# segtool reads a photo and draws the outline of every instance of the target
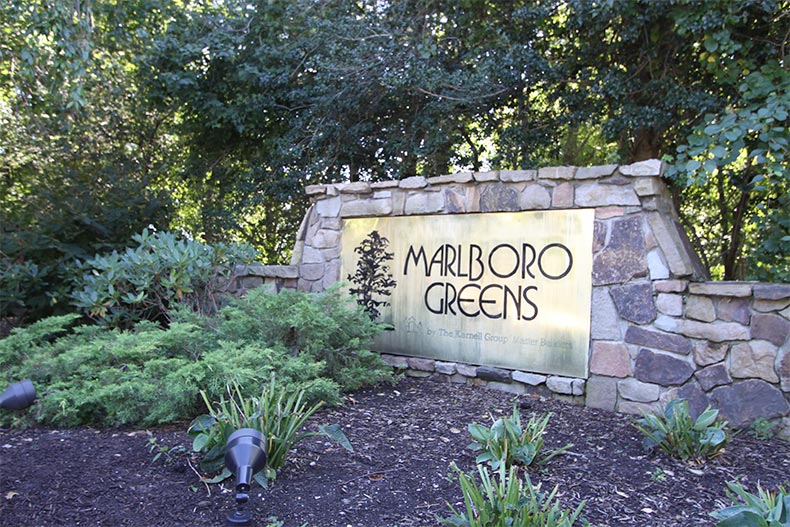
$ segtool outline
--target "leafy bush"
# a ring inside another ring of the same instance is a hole
[[[140,320],[170,321],[172,309],[178,304],[185,304],[202,315],[214,315],[223,303],[223,298],[234,278],[236,265],[253,262],[256,253],[249,245],[223,244],[208,245],[194,240],[181,238],[172,233],[144,231],[132,238],[138,245],[121,252],[115,251],[106,255],[98,255],[84,263],[82,267],[85,272],[72,296],[73,303],[91,317],[112,326],[127,327]]]
[[[0,342],[0,377],[10,381],[31,377],[41,397],[28,413],[39,422],[57,426],[89,425],[110,426],[134,424],[144,426],[192,418],[200,412],[202,389],[210,400],[217,400],[224,392],[228,383],[239,383],[245,397],[260,394],[260,387],[275,373],[281,385],[304,390],[306,401],[333,404],[341,402],[341,389],[355,388],[391,378],[391,369],[363,346],[377,328],[360,308],[353,308],[356,314],[347,312],[348,301],[334,294],[323,295],[289,292],[288,296],[295,306],[322,305],[321,320],[334,325],[336,335],[310,323],[311,312],[303,308],[303,324],[291,331],[269,335],[265,341],[259,338],[266,325],[255,316],[264,316],[255,300],[279,309],[265,312],[265,318],[278,328],[290,323],[293,313],[279,307],[277,293],[257,289],[249,296],[221,310],[215,318],[181,310],[173,311],[173,320],[166,329],[150,321],[141,321],[129,329],[90,325],[69,329],[79,317],[74,315],[44,319],[26,328],[18,328]],[[298,333],[308,351],[317,340],[327,347],[314,351],[298,352],[291,339],[286,346],[280,339]],[[330,370],[320,357],[334,357],[336,367]],[[369,367],[365,375],[353,378],[357,371]],[[9,422],[10,416],[0,413],[0,422]],[[365,323],[353,323],[356,317]]]
[[[275,295],[270,288],[261,287],[251,290],[244,296],[235,300],[221,312],[217,332],[219,338],[230,341],[254,341],[270,346],[276,343],[285,345],[294,354],[305,354],[324,364],[323,375],[336,381],[343,390],[353,391],[361,387],[392,379],[391,369],[385,365],[377,354],[371,352],[367,347],[374,336],[382,330],[382,325],[370,320],[365,311],[338,287],[320,293],[308,294],[291,290],[283,290]]]
[[[718,411],[709,407],[694,420],[690,414],[688,401],[684,399],[674,399],[667,404],[663,414],[644,414],[643,418],[636,421],[635,427],[645,435],[644,446],[649,449],[657,446],[668,454],[685,460],[689,459],[700,462],[718,455],[722,452],[730,438],[726,428],[728,422],[718,420]]]
[[[475,451],[483,451],[476,457],[476,463],[490,463],[493,470],[498,470],[501,464],[508,468],[514,465],[528,467],[534,463],[542,464],[571,447],[570,444],[546,453],[541,452],[544,444],[543,436],[551,414],[548,414],[541,419],[532,416],[524,427],[522,426],[520,414],[516,403],[514,400],[512,417],[499,417],[490,428],[474,423],[467,426],[473,441],[468,447]]]
[[[507,471],[505,464],[501,464],[492,476],[486,466],[482,465],[477,466],[480,477],[480,483],[471,475],[463,472],[453,465],[462,490],[466,511],[459,511],[448,503],[452,513],[450,517],[441,519],[442,524],[457,527],[572,527],[578,521],[583,525],[588,525],[586,521],[580,517],[585,501],[572,511],[562,509],[555,500],[558,490],[556,486],[548,496],[540,491],[540,485],[534,486],[527,474],[523,480],[518,477],[518,467],[512,466]]]
[[[215,482],[224,480],[231,475],[224,463],[227,440],[233,432],[242,428],[252,428],[261,432],[266,440],[267,461],[265,469],[254,477],[263,487],[268,486],[268,480],[276,479],[276,471],[284,466],[288,454],[297,443],[310,436],[323,435],[334,439],[347,449],[353,451],[349,442],[338,425],[319,426],[317,432],[299,432],[305,423],[324,403],[319,402],[308,408],[305,398],[305,390],[294,391],[277,383],[273,375],[268,385],[264,388],[260,398],[244,396],[238,384],[227,388],[229,400],[222,396],[216,406],[209,402],[205,392],[201,394],[210,413],[195,418],[188,430],[193,437],[193,451],[203,453],[200,468],[209,473],[221,471],[219,475],[210,481]]]
[[[757,494],[748,493],[738,482],[729,482],[727,493],[734,505],[710,514],[718,520],[717,527],[790,527],[790,493],[783,486],[779,486],[776,492],[771,492],[762,488],[757,484]]]

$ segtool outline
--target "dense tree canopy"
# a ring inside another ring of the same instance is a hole
[[[471,170],[528,168],[550,164],[624,163],[654,157],[667,158],[679,209],[697,249],[715,277],[790,281],[790,219],[788,151],[790,4],[785,0],[688,0],[672,2],[641,0],[402,0],[228,0],[212,2],[181,0],[11,0],[0,5],[0,193],[3,313],[60,302],[74,260],[126,244],[147,225],[180,230],[207,241],[242,240],[257,246],[268,262],[285,261],[306,205],[305,184],[343,180],[375,180]]]

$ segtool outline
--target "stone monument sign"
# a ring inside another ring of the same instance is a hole
[[[344,224],[341,253],[341,276],[348,279],[354,291],[376,304],[379,318],[392,327],[374,342],[378,351],[472,364],[482,364],[586,379],[589,350],[593,228],[595,219],[594,209],[486,213],[462,215],[426,215],[347,219]]]

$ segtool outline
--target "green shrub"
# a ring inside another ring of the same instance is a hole
[[[551,414],[549,414],[540,419],[533,416],[523,427],[516,400],[514,400],[512,417],[499,417],[490,428],[474,423],[467,426],[473,441],[468,447],[475,451],[483,451],[476,457],[476,463],[489,463],[495,472],[503,464],[508,468],[514,465],[528,467],[534,463],[542,464],[571,447],[570,444],[549,452],[541,452],[544,445],[543,436]]]
[[[480,478],[480,483],[471,475],[463,472],[453,465],[462,490],[465,507],[461,512],[448,503],[452,513],[451,517],[440,519],[442,524],[457,527],[572,527],[578,521],[583,525],[589,525],[580,515],[586,502],[582,502],[574,511],[563,510],[555,500],[558,490],[556,486],[548,496],[540,491],[540,485],[534,486],[527,474],[523,480],[518,477],[518,467],[512,466],[507,470],[504,464],[500,464],[498,469],[491,474],[485,465],[477,465]]]
[[[377,354],[371,352],[367,347],[374,337],[382,330],[383,326],[370,320],[365,311],[338,287],[319,293],[310,294],[286,289],[276,294],[269,288],[262,287],[250,291],[242,297],[234,300],[220,312],[217,333],[219,338],[230,341],[257,341],[269,346],[282,343],[294,354],[306,354],[325,365],[323,375],[337,382],[343,390],[352,391],[364,386],[392,380],[391,368],[387,367]]]
[[[727,494],[732,501],[733,505],[710,514],[718,520],[717,527],[790,527],[790,493],[783,486],[779,486],[776,492],[771,492],[762,488],[758,483],[756,495],[748,492],[738,482],[729,482]]]
[[[74,315],[44,319],[26,328],[18,328],[0,342],[0,377],[9,382],[31,377],[39,394],[39,401],[26,414],[42,423],[58,426],[86,425],[103,426],[132,425],[145,426],[192,418],[201,411],[201,389],[210,400],[217,400],[225,391],[227,383],[239,383],[245,397],[259,395],[262,385],[275,373],[280,384],[304,390],[307,402],[341,403],[341,391],[392,378],[391,371],[378,357],[364,348],[364,342],[377,329],[358,307],[362,323],[354,323],[355,313],[346,313],[348,302],[335,294],[321,295],[291,292],[287,295],[295,305],[319,304],[334,317],[335,332],[346,336],[347,342],[308,321],[294,330],[309,346],[320,340],[326,348],[299,352],[292,340],[280,341],[290,333],[268,335],[265,342],[260,336],[264,329],[255,319],[258,314],[255,298],[267,305],[277,305],[276,292],[257,291],[222,310],[216,317],[208,317],[183,309],[174,310],[171,324],[165,328],[153,322],[142,321],[128,329],[91,325],[69,329],[79,317]],[[280,326],[293,315],[280,308],[265,314],[274,326]],[[330,370],[322,357],[333,357],[335,368]],[[0,422],[11,423],[10,413],[1,413]],[[354,379],[356,372],[366,368],[370,370]],[[324,322],[332,317],[320,314]]]
[[[644,414],[642,419],[636,420],[635,427],[645,435],[644,446],[649,449],[657,446],[669,455],[683,459],[690,459],[697,462],[701,462],[708,458],[713,458],[722,452],[730,438],[729,434],[726,429],[728,423],[718,419],[718,411],[709,407],[694,420],[690,414],[688,402],[684,399],[674,399],[667,404],[663,414]]]
[[[190,426],[188,431],[193,438],[193,451],[204,453],[200,466],[207,473],[222,471],[211,482],[221,481],[230,476],[230,471],[223,465],[227,440],[233,432],[242,428],[252,428],[261,432],[266,440],[267,461],[265,469],[255,477],[262,486],[268,486],[268,481],[276,479],[276,472],[284,466],[288,454],[297,443],[310,436],[323,435],[334,439],[349,450],[354,451],[339,426],[319,426],[317,432],[300,432],[305,423],[324,403],[319,402],[309,407],[305,401],[305,390],[293,390],[278,383],[272,375],[269,385],[265,386],[260,397],[245,397],[238,384],[228,388],[228,400],[222,395],[217,405],[210,403],[206,393],[201,393],[210,414],[198,416]]]
[[[121,252],[115,251],[105,255],[97,255],[82,265],[84,273],[72,295],[73,304],[93,318],[112,326],[127,327],[140,320],[170,321],[172,311],[179,304],[186,305],[196,312],[213,316],[224,302],[224,297],[235,276],[236,265],[252,262],[257,254],[249,245],[223,244],[208,245],[194,240],[181,238],[172,233],[144,231],[132,238],[138,245]]]

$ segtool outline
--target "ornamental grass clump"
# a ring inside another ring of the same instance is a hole
[[[546,452],[542,451],[544,444],[543,438],[551,413],[541,418],[531,417],[523,426],[516,401],[514,401],[512,417],[505,416],[495,420],[491,428],[475,423],[468,425],[468,429],[473,441],[468,447],[473,450],[482,452],[476,457],[476,463],[489,463],[493,470],[498,470],[501,464],[507,467],[515,465],[526,467],[536,464],[544,464],[573,445],[569,444],[557,449]]]
[[[558,491],[557,486],[547,495],[541,491],[541,486],[532,484],[529,475],[525,474],[523,480],[519,475],[517,466],[511,466],[508,470],[503,462],[491,474],[485,465],[478,465],[479,483],[473,474],[463,473],[456,465],[452,465],[461,486],[464,502],[464,510],[459,510],[447,503],[453,515],[440,519],[441,524],[456,527],[572,527],[577,524],[588,525],[585,519],[581,517],[584,501],[573,511],[561,508],[556,500]]]
[[[691,416],[687,399],[676,399],[669,402],[662,414],[646,414],[633,425],[645,436],[644,445],[646,449],[658,447],[669,455],[685,460],[691,460],[700,463],[721,454],[730,439],[726,421],[718,419],[718,411],[709,407],[694,420]]]
[[[727,494],[733,505],[712,513],[711,516],[718,520],[717,527],[790,527],[790,493],[783,486],[779,486],[775,492],[764,489],[758,484],[756,494],[746,491],[740,483],[734,482],[727,482],[728,489]]]
[[[264,387],[260,397],[245,397],[240,386],[236,384],[227,388],[229,398],[222,397],[213,405],[203,391],[202,395],[210,414],[198,416],[187,430],[193,438],[193,451],[204,453],[199,467],[208,473],[221,472],[216,476],[205,481],[209,483],[219,482],[232,475],[224,464],[227,440],[233,432],[242,428],[252,428],[261,432],[266,441],[267,460],[265,469],[254,477],[262,486],[267,487],[269,481],[275,479],[277,471],[284,466],[288,454],[298,442],[309,437],[322,435],[333,439],[349,451],[354,450],[339,425],[321,425],[316,432],[303,432],[302,429],[308,419],[323,405],[322,400],[310,407],[305,401],[305,390],[291,390],[280,384],[272,377],[268,385]]]

